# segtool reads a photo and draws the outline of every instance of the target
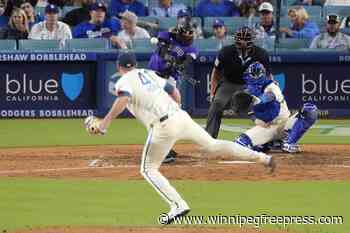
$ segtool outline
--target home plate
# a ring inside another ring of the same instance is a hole
[[[257,162],[247,161],[220,161],[217,163],[222,164],[254,164]]]

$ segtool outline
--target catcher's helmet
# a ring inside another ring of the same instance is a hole
[[[182,44],[185,45],[191,45],[193,41],[194,37],[195,24],[192,21],[191,17],[181,17],[180,19],[179,17],[175,30],[176,36],[176,40]]]
[[[265,83],[268,79],[266,74],[266,70],[264,66],[259,62],[255,62],[250,65],[249,66],[244,73],[243,78],[248,85],[261,85]]]
[[[253,42],[255,37],[253,30],[248,27],[245,26],[237,30],[234,35],[234,40],[237,48],[242,49],[246,48],[250,48],[253,46]]]

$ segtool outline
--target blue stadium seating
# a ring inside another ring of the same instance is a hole
[[[75,9],[79,8],[81,7],[75,6],[64,6],[62,10],[62,17],[63,17],[69,12]]]
[[[18,49],[21,50],[33,50],[44,51],[59,50],[60,48],[60,41],[56,40],[19,40]]]
[[[83,38],[79,39],[75,39],[67,40],[66,43],[65,48],[71,50],[92,50],[94,51],[99,50],[103,50],[110,49],[111,48],[109,40],[100,38],[101,39],[94,39]]]
[[[194,40],[194,46],[200,50],[203,51],[212,51],[212,50],[216,51],[220,49],[220,45],[218,40],[217,39],[209,38],[207,39],[198,39]]]
[[[292,50],[305,48],[309,48],[311,41],[310,39],[303,39],[287,38],[284,38],[280,39],[280,44],[279,42],[278,48],[283,49],[292,49]]]
[[[17,49],[17,45],[16,40],[1,40],[0,47],[0,51],[12,51]]]
[[[135,52],[153,52],[155,50],[156,46],[155,44],[151,44],[150,41],[151,40],[147,38],[145,39],[134,39],[132,42],[132,48],[133,48]]]
[[[326,16],[331,13],[334,13],[339,15],[343,17],[345,17],[350,16],[350,6],[334,6],[326,5],[328,6],[324,6],[324,16]]]

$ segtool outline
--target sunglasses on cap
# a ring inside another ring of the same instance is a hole
[[[328,23],[334,24],[340,22],[339,16],[334,14],[330,15],[329,14],[326,18]]]

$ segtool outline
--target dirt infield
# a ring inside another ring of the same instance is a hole
[[[252,163],[246,164],[232,163],[233,158],[223,155],[211,155],[201,154],[195,145],[184,144],[174,147],[179,154],[176,164],[162,166],[162,171],[169,179],[188,180],[252,180],[256,181],[265,180],[350,180],[350,145],[308,145],[303,148],[304,152],[296,155],[287,155],[279,153],[273,153],[277,160],[278,166],[274,174],[269,174],[261,165]],[[60,179],[73,178],[96,179],[131,180],[143,179],[139,173],[142,145],[111,146],[93,146],[65,147],[0,149],[0,177],[42,177]],[[154,232],[177,233],[181,232],[188,233],[225,233],[229,232],[238,233],[281,233],[287,231],[253,229],[211,228],[180,228],[176,227],[146,228],[88,228],[63,227],[59,228],[39,229],[27,229],[16,233],[123,233],[139,232],[144,233]]]
[[[188,180],[350,180],[350,145],[308,145],[303,148],[304,152],[296,155],[290,155],[274,153],[277,159],[278,167],[275,173],[271,175],[259,164],[231,164],[233,158],[223,155],[213,155],[201,154],[196,146],[188,144],[182,144],[175,147],[179,154],[178,161],[173,165],[162,165],[162,170],[169,179]],[[139,169],[142,145],[110,146],[91,146],[35,148],[5,149],[0,150],[0,176],[20,177],[24,176],[60,178],[95,178],[121,180],[129,180],[142,179]]]

